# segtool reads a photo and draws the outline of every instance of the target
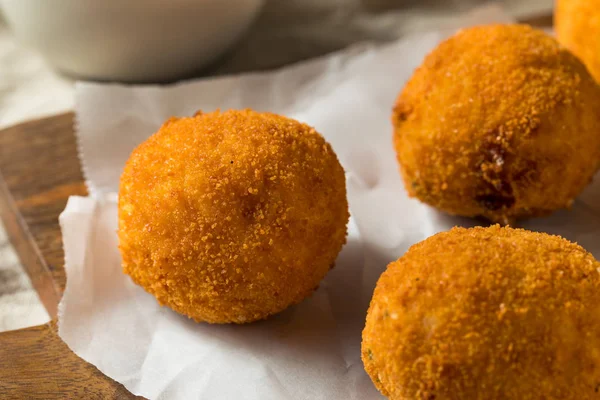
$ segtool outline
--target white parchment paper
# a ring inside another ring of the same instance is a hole
[[[410,37],[384,47],[360,46],[331,56],[273,72],[182,83],[169,87],[107,85],[80,83],[76,88],[77,119],[81,158],[91,198],[72,197],[60,219],[66,255],[67,287],[59,309],[59,335],[74,352],[134,393],[154,399],[328,399],[381,399],[364,370],[360,357],[360,341],[366,311],[376,280],[389,262],[403,254],[410,245],[455,225],[474,226],[473,220],[445,216],[405,195],[392,148],[390,114],[395,96],[428,51],[451,32],[445,31]],[[122,273],[116,235],[117,223],[116,193],[121,169],[131,150],[151,134],[170,116],[192,115],[197,109],[208,110],[246,107],[283,114],[313,125],[332,145],[346,170],[351,216],[348,242],[333,269],[312,297],[270,319],[244,326],[197,324],[163,307]],[[600,256],[597,232],[600,227],[600,185],[597,180],[575,203],[573,209],[523,224],[526,228],[562,234]],[[456,22],[460,25],[506,20],[498,10],[485,8]]]

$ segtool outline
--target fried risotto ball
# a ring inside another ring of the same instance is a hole
[[[119,196],[119,238],[124,270],[134,281],[156,297],[159,303],[195,320],[213,323],[245,323],[265,318],[301,301],[312,293],[332,266],[345,241],[347,222],[349,218],[344,172],[330,145],[312,127],[282,116],[245,110],[198,114],[192,118],[171,118],[152,136],[133,151],[122,173]]]
[[[509,223],[517,218],[544,215],[561,208],[569,207],[575,198],[591,180],[600,163],[600,90],[579,60],[548,35],[525,25],[491,25],[463,30],[439,45],[423,62],[401,92],[393,109],[394,143],[408,194],[447,213],[470,217],[480,216],[494,222]]]
[[[600,0],[557,0],[555,8],[554,22],[558,40],[568,48],[586,64],[590,72],[599,83],[600,81]]]
[[[362,345],[362,357],[366,370],[379,390],[392,400],[503,399],[597,399],[600,388],[600,263],[581,247],[560,237],[496,225],[488,228],[456,228],[433,236],[411,247],[404,256],[389,265],[378,281],[367,316]]]

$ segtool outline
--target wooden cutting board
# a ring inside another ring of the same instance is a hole
[[[95,367],[76,356],[57,335],[56,314],[57,306],[65,287],[66,280],[63,265],[63,252],[58,217],[64,208],[70,195],[87,195],[80,168],[73,129],[73,113],[62,115],[25,123],[0,132],[0,214],[10,238],[40,298],[53,320],[48,324],[16,331],[0,333],[0,397],[10,399],[132,399],[137,397],[128,392],[124,387],[104,375]]]
[[[140,398],[131,394],[121,385],[104,375],[95,367],[76,356],[57,335],[56,314],[58,303],[65,288],[66,279],[63,264],[62,242],[58,219],[70,195],[87,195],[76,150],[76,142],[73,130],[73,113],[33,121],[0,131],[0,214],[13,245],[41,300],[53,319],[49,324],[16,331],[0,333],[0,397],[14,399],[127,399]],[[552,18],[548,16],[522,21],[540,27],[552,26]]]

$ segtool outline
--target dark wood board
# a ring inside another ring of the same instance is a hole
[[[92,365],[77,357],[57,335],[55,321],[45,325],[0,334],[0,398],[7,399],[131,399],[139,398],[130,393],[122,386],[104,375]]]
[[[41,300],[52,317],[56,317],[56,307],[65,287],[66,279],[63,267],[63,255],[62,242],[57,217],[64,208],[69,195],[87,195],[77,156],[76,143],[73,131],[73,113],[32,121],[6,129],[0,133],[0,211],[10,238]]]
[[[55,319],[57,306],[65,287],[66,280],[63,264],[63,252],[58,217],[64,208],[70,195],[87,195],[80,168],[73,129],[73,113],[24,123],[0,132],[0,214],[10,238],[41,300],[51,316]],[[136,398],[121,385],[104,375],[92,365],[77,357],[57,335],[56,323],[54,319],[50,324],[16,331],[0,333],[0,397],[10,399],[129,399]]]

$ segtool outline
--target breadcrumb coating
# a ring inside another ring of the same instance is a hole
[[[568,48],[586,64],[590,72],[599,83],[600,81],[600,0],[557,0],[555,6],[554,25],[558,40]]]
[[[332,266],[345,241],[348,216],[344,171],[330,145],[311,127],[280,115],[244,110],[198,114],[194,117],[169,119],[155,134],[133,151],[122,173],[119,196],[119,238],[124,270],[134,281],[156,297],[159,303],[198,321],[214,323],[245,323],[265,318],[299,302],[312,293]]]
[[[463,30],[439,45],[424,61],[399,95],[393,111],[394,142],[407,192],[422,201],[451,214],[473,217],[482,216],[492,221],[506,224],[518,218],[548,214],[554,210],[570,206],[575,198],[591,180],[600,165],[600,90],[579,60],[548,35],[525,25],[490,25]]]
[[[494,225],[488,228],[457,228],[431,237],[411,247],[404,256],[389,265],[378,281],[371,303],[363,333],[362,357],[366,370],[379,390],[393,400],[443,400],[452,399],[491,400],[506,399],[537,400],[550,399],[581,400],[598,398],[600,389],[600,263],[581,247],[560,237]]]

